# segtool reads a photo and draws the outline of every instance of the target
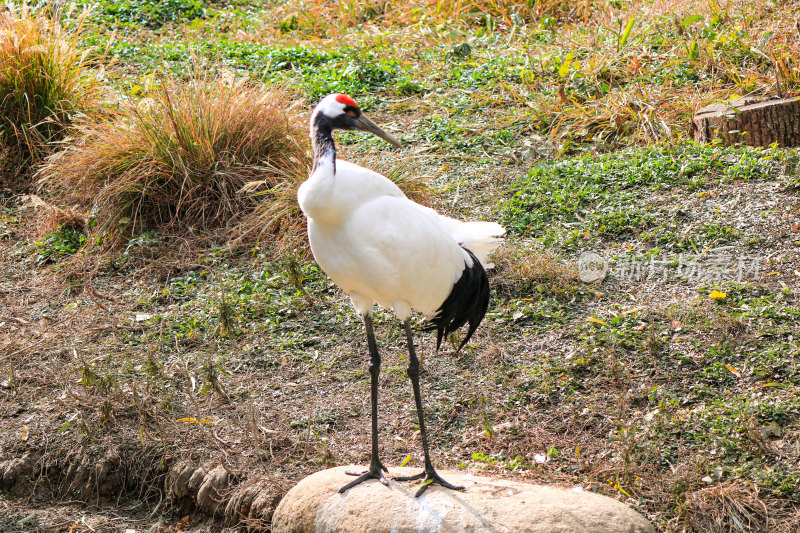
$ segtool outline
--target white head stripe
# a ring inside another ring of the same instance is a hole
[[[331,118],[338,116],[344,113],[345,104],[343,104],[336,100],[337,94],[329,94],[320,101],[316,108],[316,110]]]

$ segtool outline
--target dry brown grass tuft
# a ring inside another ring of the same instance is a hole
[[[508,296],[531,295],[550,296],[560,298],[567,298],[571,297],[578,282],[578,273],[575,265],[567,262],[550,251],[545,250],[527,249],[512,245],[505,245],[498,250],[493,257],[496,271],[492,276],[493,284],[499,293]]]
[[[737,481],[731,481],[717,484],[691,492],[687,496],[685,507],[685,516],[691,531],[704,532],[710,533],[736,531],[768,531],[769,515],[768,506],[759,498],[755,489]]]
[[[474,23],[483,24],[488,15],[511,26],[516,25],[519,21],[528,22],[538,21],[547,18],[564,23],[588,22],[597,12],[602,10],[598,3],[587,0],[543,0],[532,2],[521,2],[513,0],[476,0],[468,2],[461,0],[438,0],[428,4],[436,6],[436,11],[450,20],[470,20]]]
[[[65,203],[77,203],[92,211],[97,224],[95,232],[109,244],[149,229],[187,236],[224,236],[250,234],[255,228],[253,220],[259,221],[258,231],[275,231],[300,223],[293,193],[308,173],[309,163],[305,130],[298,118],[297,109],[282,90],[237,82],[226,83],[222,78],[208,76],[188,82],[166,79],[148,99],[126,106],[116,120],[87,127],[83,136],[71,146],[50,158],[39,174],[41,187],[55,191]]]
[[[7,4],[7,10],[0,14],[0,143],[3,147],[2,168],[4,174],[19,177],[27,172],[31,164],[41,159],[50,151],[52,142],[60,140],[66,133],[75,116],[97,109],[100,93],[99,84],[93,70],[96,62],[89,57],[89,51],[82,49],[83,25],[87,12],[83,12],[71,27],[65,27],[60,21],[63,4],[57,2],[53,5],[30,7],[26,2],[18,6]],[[6,185],[18,185],[13,181]]]
[[[25,195],[21,197],[21,209],[26,210],[32,210],[34,214],[33,219],[34,231],[33,235],[37,238],[43,237],[51,233],[61,227],[78,232],[84,232],[86,229],[86,218],[68,207],[60,207],[53,204],[36,195]]]

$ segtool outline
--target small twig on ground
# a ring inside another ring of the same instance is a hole
[[[43,338],[25,347],[10,353],[0,358],[0,362],[5,362],[15,356],[24,353],[33,349],[39,346],[44,343],[48,339]]]

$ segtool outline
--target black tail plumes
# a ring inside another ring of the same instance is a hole
[[[452,332],[457,330],[468,322],[469,326],[468,332],[456,351],[457,352],[465,346],[482,320],[487,310],[489,301],[489,287],[488,278],[485,270],[480,262],[473,253],[465,249],[471,258],[473,263],[471,267],[466,266],[461,276],[452,289],[449,295],[439,308],[435,317],[431,320],[432,324],[427,330],[437,330],[437,351],[444,337]]]

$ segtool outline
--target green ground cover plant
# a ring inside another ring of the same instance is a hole
[[[510,185],[510,199],[502,206],[503,220],[507,227],[525,236],[536,236],[545,246],[557,244],[572,249],[586,245],[586,240],[593,236],[616,241],[640,237],[644,233],[646,239],[668,245],[671,239],[662,236],[675,229],[659,223],[659,213],[667,207],[648,205],[647,197],[660,190],[679,188],[688,194],[709,189],[726,182],[748,180],[779,180],[787,175],[795,175],[798,171],[798,154],[795,150],[739,148],[686,143],[676,146],[631,149],[601,156],[590,155],[539,164],[529,171],[526,177]],[[720,243],[739,240],[736,230],[708,223],[697,228],[696,244]]]
[[[205,3],[201,0],[167,0],[163,1],[145,0],[136,0],[114,1],[102,0],[99,4],[99,11],[108,19],[117,23],[128,23],[155,28],[161,27],[165,24],[179,22],[183,20],[192,20],[206,16],[206,10]]]

